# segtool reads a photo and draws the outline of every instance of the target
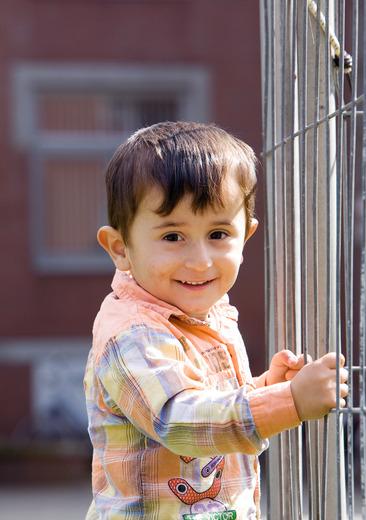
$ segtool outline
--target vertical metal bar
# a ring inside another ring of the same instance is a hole
[[[330,242],[330,185],[331,172],[330,161],[330,120],[326,120],[325,133],[326,174],[326,267],[326,301],[331,302],[331,285],[330,281],[331,267]],[[329,0],[327,0],[325,4],[326,36],[326,42],[324,47],[325,55],[325,113],[329,115],[330,107],[330,39],[330,19]],[[328,484],[327,475],[328,477],[328,416],[324,418],[323,441],[322,487],[321,494],[322,497],[321,506],[321,520],[326,520],[327,508],[326,492]],[[325,344],[329,353],[331,332],[330,305],[326,305],[325,326]]]
[[[278,344],[278,296],[277,292],[278,276],[278,265],[277,261],[278,253],[277,239],[278,233],[277,197],[276,188],[276,152],[275,148],[276,138],[276,119],[275,115],[276,97],[276,91],[275,86],[277,70],[276,62],[275,19],[275,0],[265,0],[264,5],[264,18],[266,46],[265,59],[266,73],[269,77],[266,83],[266,140],[265,144],[266,156],[266,200],[267,210],[266,233],[266,253],[267,277],[266,281],[267,293],[267,336],[268,354],[273,355]],[[270,468],[270,475],[278,481],[282,472],[281,466],[282,462],[280,450],[280,444],[276,438],[273,442],[267,457]],[[280,515],[281,505],[282,488],[275,491],[270,485],[271,478],[267,478],[267,493],[268,513],[269,517],[273,514],[274,519]]]
[[[288,59],[291,49],[288,43],[288,27],[290,10],[287,0],[281,0],[280,19],[280,47],[281,51],[280,64],[281,94],[280,99],[281,114],[280,131],[281,141],[280,152],[281,174],[278,179],[279,183],[279,191],[281,194],[282,230],[282,254],[280,260],[283,262],[281,266],[282,270],[283,288],[282,295],[283,299],[282,303],[285,346],[288,347],[292,338],[291,329],[291,324],[289,318],[291,314],[290,308],[293,302],[289,299],[290,285],[291,281],[288,276],[288,266],[292,264],[291,259],[291,253],[292,237],[288,234],[289,211],[291,207],[288,203],[288,176],[292,174],[288,169],[287,154],[289,145],[286,144],[286,138],[288,130],[288,120],[292,113],[292,108],[288,101],[291,96],[291,84],[287,80],[290,70],[290,65]],[[290,436],[290,432],[284,432],[281,436],[281,456],[284,466],[288,468],[288,472],[282,469],[281,481],[283,490],[288,490],[282,494],[282,510],[285,518],[293,518],[294,513],[293,502],[292,500],[294,488],[291,451]]]
[[[289,237],[289,259],[287,271],[288,281],[287,295],[288,317],[288,342],[293,350],[296,344],[295,323],[295,300],[294,285],[295,281],[294,274],[294,203],[294,177],[295,173],[294,152],[295,141],[292,137],[288,144],[288,157],[286,173],[286,193],[288,209],[288,217],[286,217]],[[295,16],[297,9],[297,2],[294,0],[289,3],[288,12],[288,35],[290,52],[288,76],[293,81],[289,81],[289,97],[287,121],[288,126],[287,130],[289,135],[293,135],[294,131],[295,111],[296,66],[295,51],[295,40],[296,36],[295,27]]]
[[[263,103],[264,107],[263,112],[263,126],[262,145],[266,155],[265,158],[267,164],[267,150],[268,146],[267,139],[269,124],[269,104],[270,89],[269,85],[270,81],[270,77],[268,73],[269,67],[270,52],[268,14],[268,0],[262,0],[261,6],[262,8],[262,15],[263,31],[265,36],[262,40],[262,50],[264,47],[264,71],[262,67],[262,80],[264,83],[263,94]],[[270,261],[269,256],[269,207],[268,199],[269,189],[267,175],[264,175],[265,205],[264,223],[265,259],[266,263],[265,276],[265,293],[266,297],[265,301],[266,309],[265,307],[266,319],[265,323],[266,329],[266,342],[269,346],[270,330],[270,312],[271,292],[269,270]]]
[[[319,74],[320,52],[320,22],[321,4],[319,4],[317,11],[316,28],[315,51],[315,64],[313,103],[313,120],[314,124],[313,137],[313,146],[312,157],[313,161],[312,170],[312,235],[313,255],[312,259],[313,293],[313,354],[316,360],[319,356],[318,339],[319,335],[318,330],[318,299],[319,295],[318,280],[318,242],[319,238],[318,233],[318,155],[319,151],[318,146],[319,95]],[[317,420],[313,425],[312,439],[314,440],[314,457],[312,461],[314,481],[312,485],[313,492],[312,496],[313,512],[320,511],[320,490],[319,437],[319,423]]]
[[[280,107],[280,134],[281,144],[279,149],[280,157],[280,168],[281,174],[278,178],[278,187],[280,194],[280,198],[282,206],[286,206],[286,196],[284,191],[285,183],[285,146],[284,142],[285,134],[285,57],[286,50],[285,45],[285,39],[286,23],[285,19],[286,5],[286,0],[281,0],[280,5],[280,13],[281,11],[279,34],[281,54],[280,57],[280,76],[281,84]],[[287,488],[286,483],[287,474],[283,470],[284,457],[286,453],[286,447],[284,446],[286,438],[285,432],[280,435],[280,475],[281,497],[281,513],[282,517],[288,516],[287,505],[285,499],[289,496],[283,491]],[[284,289],[281,295],[283,299],[282,306],[284,314],[283,318],[284,332],[284,337],[287,338],[286,294],[286,288],[287,284],[286,277],[286,264],[285,260],[286,256],[286,228],[284,215],[286,215],[285,209],[281,209],[283,213],[281,230],[283,237],[283,245],[284,249],[282,257],[282,264],[281,266]]]
[[[262,0],[262,5],[263,13],[262,17],[263,29],[265,36],[262,40],[262,50],[264,47],[264,72],[262,69],[262,81],[264,82],[263,93],[263,126],[262,145],[265,152],[266,168],[267,166],[267,151],[268,145],[267,130],[269,127],[269,104],[270,89],[269,85],[270,81],[270,77],[268,73],[269,67],[270,52],[268,14],[268,0]],[[265,255],[266,268],[265,271],[265,306],[266,304],[265,312],[266,342],[269,346],[270,330],[270,310],[271,292],[269,270],[270,261],[269,256],[269,205],[268,201],[269,185],[266,174],[263,178],[264,183],[265,197],[264,229]]]
[[[276,200],[276,167],[275,142],[276,136],[275,103],[275,73],[276,69],[275,48],[275,13],[274,0],[264,0],[262,5],[263,9],[263,17],[265,49],[264,61],[266,78],[264,87],[265,105],[265,122],[264,126],[265,132],[264,148],[266,152],[266,174],[265,178],[266,188],[266,216],[265,237],[266,259],[266,292],[267,296],[266,307],[266,334],[268,350],[268,356],[273,355],[278,342],[278,313],[276,287],[277,283],[277,223]],[[277,438],[272,441],[267,457],[268,470],[267,477],[267,511],[268,519],[273,518],[274,520],[278,517],[281,506],[281,500],[282,490],[275,490],[271,484],[274,480],[278,482],[281,472],[281,457],[279,451],[279,442]]]
[[[327,505],[326,492],[328,484],[328,442],[329,420],[327,415],[324,419],[323,440],[323,447],[322,470],[321,494],[322,498],[321,503],[320,516],[321,520],[325,520],[327,513]]]
[[[352,20],[352,51],[353,57],[352,100],[350,128],[350,149],[348,171],[348,178],[345,184],[345,210],[346,224],[344,232],[344,241],[346,248],[345,255],[345,288],[346,292],[345,299],[346,341],[346,362],[348,367],[353,367],[353,285],[354,281],[353,268],[354,256],[353,258],[354,244],[354,203],[355,181],[356,137],[356,126],[358,67],[358,1],[353,1]],[[349,412],[347,415],[347,510],[349,519],[354,517],[354,430],[353,426],[354,422],[353,415]],[[353,369],[349,371],[349,383],[348,408],[353,408],[354,404],[353,395]]]
[[[287,322],[288,324],[287,303],[287,287],[288,289],[286,264],[287,254],[287,235],[286,222],[287,208],[286,185],[286,174],[285,147],[286,127],[287,103],[286,96],[287,92],[286,83],[286,54],[288,50],[286,43],[287,5],[287,0],[281,0],[280,35],[281,61],[280,59],[281,89],[281,110],[280,133],[281,138],[280,153],[281,174],[279,178],[283,211],[282,225],[283,243],[282,272],[284,287],[282,296],[283,300],[284,336],[287,340],[288,331]]]
[[[361,479],[361,501],[362,517],[366,519],[366,120],[365,113],[363,113],[362,162],[362,220],[361,225],[362,229],[361,250],[360,290],[359,340],[360,379],[360,445]],[[366,96],[366,59],[365,55],[366,43],[366,9],[363,5],[363,49],[364,53],[363,60],[363,95]],[[363,109],[365,109],[365,100],[363,100]]]
[[[269,184],[267,174],[268,161],[267,156],[268,143],[269,113],[270,102],[269,98],[270,94],[270,76],[268,73],[269,69],[270,51],[271,48],[269,38],[269,17],[268,0],[262,0],[261,5],[261,13],[262,31],[261,46],[264,51],[264,71],[262,63],[263,101],[263,115],[262,113],[263,125],[262,146],[265,153],[265,162],[264,189],[265,198],[264,229],[265,273],[265,335],[267,347],[270,343],[271,329],[271,300],[272,296],[271,291],[270,260],[270,252],[269,229],[270,221],[269,216],[270,206],[268,201],[269,191]],[[271,496],[269,484],[270,478],[269,457],[267,452],[267,467],[266,490],[266,508],[267,518],[271,519]]]
[[[274,308],[275,312],[274,318],[275,328],[278,332],[280,325],[279,318],[279,308],[280,298],[285,299],[285,292],[276,291],[281,277],[284,284],[285,280],[283,273],[285,263],[283,252],[281,266],[281,254],[278,244],[277,236],[280,240],[280,234],[283,233],[283,225],[280,226],[279,216],[279,211],[283,212],[278,203],[282,196],[281,187],[283,183],[284,149],[282,132],[284,131],[284,102],[283,104],[284,85],[281,81],[284,76],[284,42],[283,37],[284,19],[283,10],[285,7],[284,0],[280,3],[273,1],[272,8],[273,34],[275,34],[276,23],[278,19],[275,6],[280,7],[279,28],[279,38],[273,41],[273,46],[274,58],[271,64],[272,68],[273,86],[273,95],[274,105],[280,103],[281,111],[281,115],[279,123],[279,134],[282,142],[278,149],[275,148],[277,132],[277,122],[273,120],[272,132],[273,132],[272,148],[274,156],[273,161],[274,165],[272,187],[272,204],[273,218],[275,233],[273,245],[274,260],[275,304]],[[284,447],[285,436],[280,434],[279,445],[279,467],[280,477],[279,481],[280,489],[280,513],[281,517],[286,517],[286,505],[285,500],[287,496],[285,492],[286,486],[285,482],[284,461],[284,456],[285,452]],[[277,340],[275,344],[275,350],[277,351],[279,347],[280,334],[277,332]],[[280,77],[277,78],[278,67],[275,67],[275,62],[278,66],[278,57],[280,62]],[[280,82],[281,94],[274,88],[278,86],[278,78]],[[285,314],[282,318],[282,327],[286,328]],[[285,312],[286,302],[282,301],[282,311]],[[277,175],[277,161],[282,175]],[[287,337],[285,332],[282,337]],[[282,53],[278,52],[281,48]],[[285,247],[284,241],[282,246]],[[273,116],[275,111],[273,108]]]
[[[342,481],[341,477],[342,473],[341,462],[341,415],[339,411],[339,402],[340,398],[339,389],[339,364],[341,343],[340,332],[340,319],[341,313],[340,304],[341,298],[340,269],[341,247],[341,198],[343,165],[343,151],[342,147],[343,139],[343,115],[341,111],[338,117],[337,156],[337,199],[336,212],[337,216],[336,221],[336,244],[336,316],[338,324],[336,334],[336,359],[337,363],[336,372],[336,379],[337,383],[336,390],[337,405],[336,410],[336,454],[337,490],[337,519],[342,520]],[[344,103],[344,0],[339,0],[338,5],[338,31],[341,51],[339,58],[339,66],[338,83],[339,87],[338,96],[338,106],[342,107]]]
[[[300,127],[301,131],[300,148],[300,215],[301,241],[300,245],[301,253],[301,337],[301,349],[304,354],[305,363],[307,363],[308,357],[308,328],[307,305],[308,292],[306,283],[308,266],[307,257],[307,152],[307,137],[305,128],[307,124],[307,90],[308,86],[307,75],[307,57],[308,35],[308,14],[307,3],[303,2],[302,31],[302,58],[301,71],[302,75],[300,101]],[[311,499],[312,491],[312,477],[311,454],[310,432],[309,423],[305,423],[305,444],[308,492],[309,520],[313,519],[312,512],[312,503]]]
[[[276,125],[274,105],[275,101],[275,77],[276,73],[275,66],[275,57],[274,53],[275,47],[275,40],[274,36],[275,32],[275,19],[274,0],[272,0],[271,4],[270,23],[272,40],[270,66],[272,80],[271,83],[271,99],[272,103],[271,122],[271,139],[272,161],[271,181],[272,191],[272,223],[273,227],[272,239],[273,261],[273,287],[276,288],[277,284],[277,241],[276,239],[278,226],[277,215],[276,179],[276,154],[275,150],[276,134]],[[274,294],[274,300],[273,311],[275,327],[274,326],[275,340],[275,345],[278,344],[278,330],[277,326],[278,320],[278,312],[275,291]]]
[[[305,282],[306,278],[307,260],[307,255],[305,239],[307,230],[306,221],[306,179],[307,169],[306,150],[307,138],[305,128],[307,123],[307,119],[306,115],[307,111],[307,46],[308,16],[306,3],[304,1],[303,8],[303,29],[302,52],[302,62],[301,66],[302,70],[300,113],[300,127],[301,131],[300,148],[300,163],[301,167],[300,180],[300,192],[301,238],[301,256],[302,260],[301,269],[301,288],[302,328],[302,348],[305,358],[305,364],[307,361],[308,350],[307,347],[307,330],[306,307],[306,302],[307,294]]]
[[[289,182],[291,198],[291,213],[293,217],[290,221],[290,231],[292,239],[292,249],[293,261],[291,265],[291,290],[289,296],[292,303],[291,311],[292,337],[293,346],[296,350],[301,347],[298,343],[296,301],[296,238],[295,233],[296,215],[295,188],[295,177],[297,169],[297,164],[295,161],[295,140],[297,149],[297,139],[291,139],[290,156],[290,169]],[[292,44],[292,49],[291,76],[294,80],[290,82],[292,86],[291,91],[291,105],[292,115],[290,129],[290,134],[293,136],[298,125],[298,111],[297,102],[295,107],[297,83],[294,79],[297,78],[297,28],[298,6],[297,0],[293,0],[292,5],[292,32],[291,36]]]
[[[317,199],[318,191],[318,155],[319,151],[318,147],[319,113],[319,73],[320,51],[320,14],[321,10],[319,7],[317,10],[315,47],[315,69],[313,91],[313,120],[314,124],[312,146],[313,144],[312,157],[313,162],[312,167],[312,230],[313,252],[312,260],[313,278],[313,351],[315,358],[319,358],[318,341],[318,301],[317,297],[318,293],[318,242],[319,238],[318,233],[318,216],[317,209],[318,203]]]
[[[352,223],[349,221],[353,218],[348,214],[351,211],[352,203],[349,197],[349,176],[351,172],[345,170],[343,177],[343,231],[344,241],[342,239],[344,264],[344,297],[345,303],[344,307],[345,329],[345,340],[347,364],[352,356],[351,351],[352,345],[351,341],[352,327],[351,318],[352,320],[352,271],[353,255],[352,257],[353,248]],[[353,467],[352,458],[353,454],[352,447],[353,439],[349,437],[350,432],[352,429],[353,419],[352,414],[347,414],[347,431],[348,447],[347,451],[348,455],[347,488],[347,509],[349,516],[353,509],[353,496],[352,489],[353,473],[352,469]],[[352,384],[351,386],[348,398],[348,404],[350,407],[352,399]],[[344,143],[344,150],[346,150],[346,143]],[[352,374],[349,379],[352,381]]]
[[[298,255],[297,254],[297,237],[295,233],[295,224],[297,221],[295,204],[295,175],[297,175],[297,169],[295,166],[295,139],[291,139],[290,144],[289,170],[288,181],[291,214],[288,220],[291,238],[290,242],[292,246],[291,251],[291,258],[289,278],[290,278],[290,289],[288,295],[288,299],[291,303],[291,313],[289,318],[291,323],[291,346],[297,354],[300,347],[300,343],[297,332],[297,310],[296,298],[297,288],[296,267]],[[301,484],[302,486],[301,469],[302,458],[300,454],[301,446],[301,427],[290,433],[290,458],[292,465],[290,469],[292,477],[292,510],[293,518],[302,519],[303,512],[302,505]],[[294,78],[290,83],[291,87],[290,100],[290,108],[292,116],[289,128],[290,135],[294,135],[295,129],[295,120],[298,116],[295,104],[297,83],[295,79],[297,76],[297,12],[298,14],[297,0],[293,0],[291,14],[291,55],[290,78]]]

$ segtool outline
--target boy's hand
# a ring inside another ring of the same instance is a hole
[[[319,359],[304,366],[291,381],[291,389],[296,408],[301,421],[321,418],[337,405],[336,394],[336,353],[328,353]],[[339,383],[340,407],[345,407],[345,402],[344,398],[348,395],[348,386],[346,383],[348,376],[347,370],[343,368],[345,361],[344,355],[340,355]]]
[[[297,356],[289,350],[283,350],[276,353],[272,358],[270,366],[266,376],[266,384],[271,385],[276,383],[288,381],[292,379],[304,365],[304,359],[303,355]],[[309,355],[308,360],[309,362]]]

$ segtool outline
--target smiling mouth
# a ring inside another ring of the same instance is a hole
[[[213,281],[214,280],[199,281],[201,282],[192,281],[178,280],[179,283],[183,285],[195,287],[199,286],[203,286],[207,285]]]

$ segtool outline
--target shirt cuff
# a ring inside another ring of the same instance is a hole
[[[267,438],[277,434],[285,430],[298,426],[301,422],[298,416],[290,387],[291,382],[289,381],[258,388],[248,394],[249,402],[251,411],[257,431],[262,438]]]

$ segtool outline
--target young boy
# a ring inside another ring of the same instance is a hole
[[[258,222],[254,219],[255,157],[250,147],[214,125],[165,122],[140,130],[118,148],[109,165],[106,177],[110,226],[102,227],[98,233],[99,243],[110,255],[116,267],[111,293],[104,301],[94,323],[93,344],[86,367],[85,383],[90,435],[93,446],[93,502],[86,518],[108,520],[143,518],[152,520],[249,519],[259,518],[259,469],[257,457],[268,445],[267,438],[300,424],[303,420],[320,418],[336,405],[336,359],[333,353],[304,366],[303,359],[284,349],[274,356],[268,371],[258,378],[252,378],[244,345],[237,327],[237,312],[228,302],[227,292],[236,281],[245,243],[255,231]],[[341,406],[347,393],[346,374],[341,357],[340,378]]]

